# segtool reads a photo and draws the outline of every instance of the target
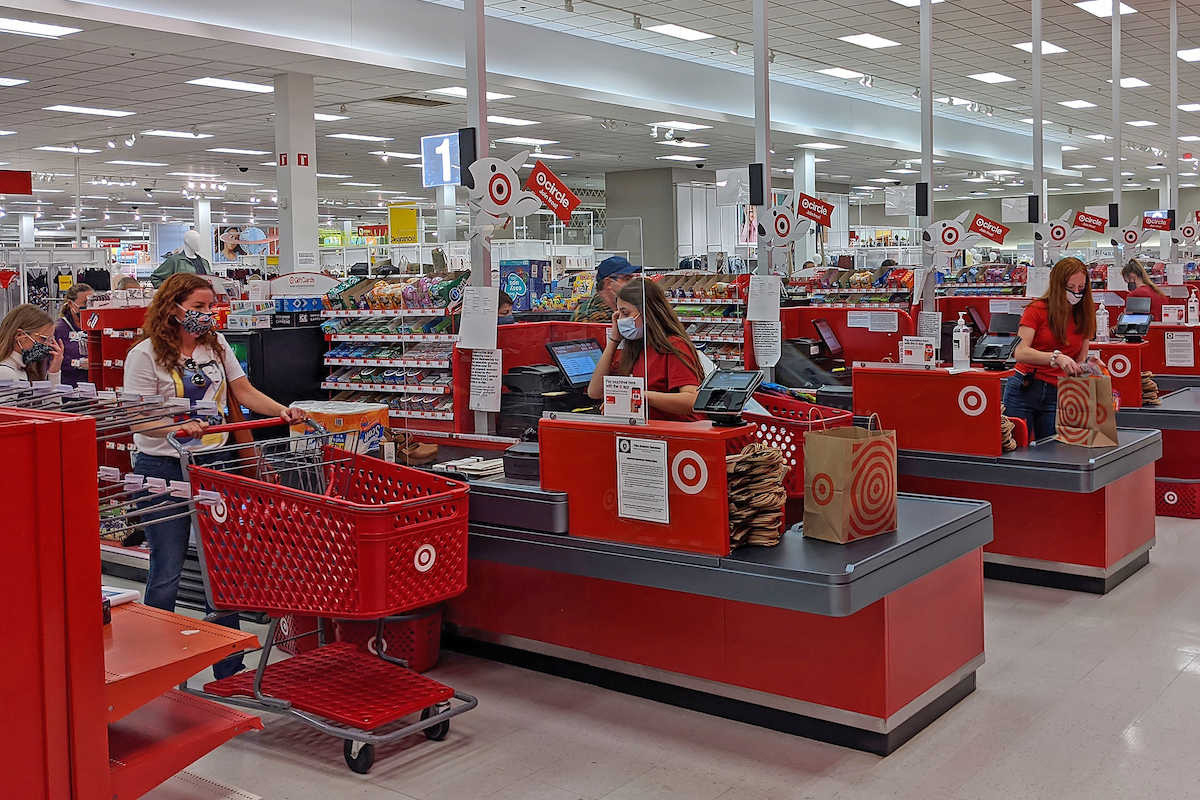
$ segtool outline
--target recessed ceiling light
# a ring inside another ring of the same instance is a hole
[[[1100,141],[1105,141],[1111,139],[1111,137],[1105,134],[1090,134],[1085,136],[1087,138]]]
[[[556,140],[548,140],[525,137],[510,137],[498,139],[495,141],[504,143],[525,146],[546,146],[560,143]]]
[[[386,156],[390,158],[415,159],[422,158],[421,154],[387,151],[372,151],[368,154],[378,156]],[[348,176],[338,176],[341,177],[350,177]]]
[[[66,146],[41,146],[32,148],[35,150],[79,154],[93,154],[101,152],[99,149],[85,148]]]
[[[651,127],[655,127],[687,131],[709,130],[712,126],[675,120],[661,122],[647,123]]]
[[[1150,84],[1136,77],[1123,77],[1120,81],[1120,88],[1140,88],[1149,87]],[[1111,84],[1113,80],[1109,79],[1105,82]]]
[[[1004,191],[1004,187],[991,187],[987,190],[993,192],[1002,192]]]
[[[247,182],[225,181],[226,185],[230,186],[249,187],[260,187],[264,184],[253,182]]]
[[[713,38],[713,35],[674,24],[663,24],[647,27],[646,30],[689,41],[698,41]]]
[[[1178,58],[1189,62],[1200,61],[1200,48],[1194,48],[1190,49],[1177,51]]]
[[[1165,166],[1161,164],[1156,164],[1152,165],[1148,165],[1145,169],[1152,170],[1161,170],[1165,169]]]
[[[259,156],[269,154],[271,151],[245,149],[229,148],[209,148],[207,152],[226,154]]]
[[[219,174],[186,172],[172,172],[167,174],[168,176],[177,177],[185,177],[208,180],[214,180],[220,178]]]
[[[1131,171],[1123,171],[1119,174],[1124,177],[1132,177],[1135,173]]]
[[[316,176],[318,178],[335,179],[348,179],[354,176],[347,174],[339,174],[317,173]]]
[[[134,115],[136,112],[95,108],[66,105],[52,105],[41,110],[86,115],[108,117],[125,117]]]
[[[1188,135],[1184,136],[1180,136],[1178,141],[1189,142],[1195,142],[1200,141],[1200,136],[1192,135]]]
[[[826,163],[830,160],[828,159],[814,157],[813,161],[815,162],[813,163]]]
[[[1075,151],[1079,150],[1079,148],[1075,146],[1063,144],[1060,149],[1062,152]]]
[[[856,186],[852,188],[857,190],[868,191],[872,192],[877,190],[879,187],[867,186]]]
[[[1085,185],[1082,183],[1067,183],[1063,186],[1075,188],[1076,187],[1081,187]]]
[[[1070,100],[1066,101],[1059,101],[1058,104],[1069,108],[1076,109],[1094,108],[1098,105],[1084,100]]]
[[[1198,175],[1198,172],[1180,172],[1179,175],[1181,177],[1194,177]]]
[[[992,182],[992,178],[981,176],[975,177],[969,177],[964,179],[964,181],[969,182],[981,183],[988,182]]]
[[[375,187],[379,187],[383,185],[376,183],[352,182],[343,182],[338,184],[344,186],[361,187],[368,188]]]
[[[162,162],[141,161],[127,160],[113,160],[105,162],[105,163],[113,165],[145,167],[163,167],[168,165]]]
[[[1085,0],[1081,2],[1074,3],[1075,6],[1097,17],[1104,18],[1108,18],[1112,16],[1112,9],[1114,5],[1114,0]],[[1121,16],[1138,12],[1135,9],[1122,2],[1119,5]]]
[[[657,157],[656,160],[665,160],[689,162],[696,162],[706,160],[700,157],[691,156],[680,154],[671,154]]]
[[[1014,78],[995,72],[987,72],[966,76],[972,79],[986,83],[995,84],[1014,81]]]
[[[537,153],[530,156],[535,159],[552,160],[565,160],[573,158],[569,155],[545,153]],[[414,164],[412,165],[405,165],[408,166],[422,166],[419,164]],[[700,161],[704,159],[696,159]]]
[[[863,33],[840,37],[837,38],[842,41],[870,49],[881,49],[896,46],[900,43],[872,34]]]
[[[273,86],[219,78],[206,77],[187,81],[186,84],[256,93],[272,93],[274,90]]]
[[[1113,161],[1113,157],[1109,156],[1105,156],[1102,160],[1108,161],[1111,162]],[[1121,157],[1120,160],[1123,162],[1129,160],[1125,157]]]
[[[1178,109],[1182,111],[1193,113],[1200,112],[1200,103],[1190,103],[1186,104],[1182,104],[1178,105]]]
[[[40,38],[50,38],[55,39],[60,37],[80,32],[82,29],[49,24],[3,18],[0,18],[0,33],[4,33],[24,35]]]
[[[1033,124],[1035,119],[1031,118],[1024,118],[1019,121],[1028,124]],[[1054,124],[1052,121],[1043,119],[1042,122],[1043,125],[1050,125]]]
[[[324,122],[338,121],[348,119],[347,116],[342,115],[319,113],[314,113],[314,120]]]
[[[889,178],[874,178],[868,180],[875,182],[893,184],[896,182],[895,179]]]
[[[346,133],[345,133],[329,134],[325,138],[334,138],[358,141],[377,142],[382,142],[393,141],[395,137],[387,137]]]
[[[1107,180],[1106,178],[1098,177],[1091,177],[1086,179],[1087,181],[1092,182],[1106,182]]]
[[[906,158],[903,160],[912,164],[921,164],[923,159],[917,158],[910,159]],[[931,162],[935,165],[943,164],[946,162],[943,160],[934,158]]]
[[[1135,127],[1148,127],[1157,126],[1157,123],[1152,121],[1146,120],[1136,120],[1134,121],[1126,121],[1125,125],[1126,124]]]
[[[974,191],[969,193],[972,196],[981,197],[985,197],[990,195],[985,191]]]
[[[1075,165],[1071,165],[1067,168],[1072,169],[1080,170],[1089,169],[1094,169],[1096,165],[1086,164],[1077,164]]]
[[[710,144],[686,140],[682,141],[672,139],[661,140],[656,143],[663,145],[685,148],[701,148],[710,146]]]
[[[1043,39],[1041,51],[1043,55],[1055,54],[1068,52],[1066,49],[1053,44]],[[1033,42],[1023,42],[1012,46],[1030,53],[1033,52]]]
[[[921,171],[912,169],[902,168],[895,168],[893,169],[885,169],[884,171],[891,174],[901,174],[905,175],[910,174],[917,174]]]
[[[530,126],[542,123],[536,121],[500,116],[489,115],[487,119],[489,123],[513,126]]]
[[[29,81],[25,79],[10,78],[4,77],[0,77],[0,87],[12,87],[28,83]]]
[[[817,72],[833,77],[843,79],[855,79],[863,77],[864,73],[838,67],[832,67],[819,70]]]
[[[270,162],[261,162],[258,166],[267,167],[277,167],[278,165],[276,161],[272,161]]]
[[[1180,183],[1178,188],[1194,188],[1198,185],[1194,183]]]
[[[15,135],[17,131],[5,130],[0,130],[0,136],[4,136]]]
[[[142,131],[140,135],[147,136],[188,139],[200,139],[213,138],[214,134],[200,133],[196,133],[184,131],[158,130]]]
[[[427,90],[428,93],[461,98],[466,98],[467,92],[466,87],[456,86],[451,86],[438,89]],[[487,100],[491,101],[496,100],[513,99],[513,95],[490,91],[486,92]]]
[[[848,146],[824,142],[810,142],[802,144],[796,146],[800,148],[816,150],[825,150],[844,149]]]

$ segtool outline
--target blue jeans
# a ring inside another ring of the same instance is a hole
[[[1004,390],[1002,400],[1005,407],[1007,416],[1022,418],[1026,423],[1031,440],[1045,439],[1054,436],[1057,407],[1057,390],[1056,386],[1036,378],[1032,379],[1028,388],[1023,388],[1025,377],[1019,373],[1008,378]]]
[[[152,523],[159,516],[174,516],[181,512],[168,510],[157,515],[153,513],[144,513],[146,538],[150,549],[150,563],[144,600],[146,605],[174,612],[180,582],[191,534],[191,521],[189,516]],[[178,481],[184,480],[180,458],[157,456],[139,453],[134,458],[133,471],[140,475]],[[234,674],[244,668],[241,654],[228,657],[214,666],[214,676],[218,679]],[[240,630],[240,621],[237,614],[221,619],[220,624]],[[140,505],[143,510],[152,507],[153,500]],[[201,456],[197,461],[204,464],[205,459]],[[206,611],[213,611],[206,602]]]

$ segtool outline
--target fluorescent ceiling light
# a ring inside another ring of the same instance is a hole
[[[1123,171],[1119,174],[1124,177],[1132,177],[1135,173],[1131,171]]]
[[[5,130],[0,130],[0,136],[4,136],[15,135],[17,131]]]
[[[541,123],[537,121],[528,120],[501,116],[489,115],[487,119],[489,123],[514,126],[529,126],[536,125]]]
[[[1068,52],[1066,49],[1043,40],[1041,50],[1043,55],[1055,54]],[[1013,46],[1024,51],[1031,53],[1033,52],[1033,42],[1025,42],[1013,45]]]
[[[272,93],[274,90],[273,86],[219,78],[207,77],[187,81],[188,84],[209,87],[256,93]]]
[[[498,139],[495,141],[504,143],[525,146],[546,146],[560,143],[556,140],[548,140],[525,137],[510,137]]]
[[[1156,164],[1152,165],[1148,165],[1145,169],[1152,170],[1161,170],[1165,169],[1165,166],[1161,164]]]
[[[1184,136],[1180,136],[1178,141],[1189,142],[1195,142],[1200,141],[1200,136],[1192,135],[1188,135]]]
[[[991,175],[1006,176],[1013,176],[1021,174],[1016,171],[1012,170],[1002,169],[997,170],[986,170],[987,174]]]
[[[1076,187],[1081,187],[1085,185],[1081,183],[1067,183],[1063,186],[1075,188]]]
[[[1035,119],[1031,118],[1024,118],[1019,121],[1028,124],[1033,124]],[[1043,125],[1050,125],[1054,124],[1052,121],[1043,119],[1042,122]]]
[[[1177,51],[1177,54],[1180,59],[1190,62],[1200,61],[1200,48],[1193,48],[1191,49]]]
[[[10,78],[4,77],[0,77],[0,87],[12,87],[28,83],[29,81],[25,79]]]
[[[661,24],[645,28],[647,30],[688,41],[698,41],[713,38],[711,34],[672,24]]]
[[[1062,145],[1060,149],[1062,152],[1075,151],[1079,150],[1079,148],[1075,146],[1069,145]]]
[[[1200,103],[1189,103],[1187,104],[1182,104],[1178,105],[1178,109],[1182,111],[1194,113],[1196,112],[1200,112]]]
[[[393,141],[395,137],[386,137],[366,135],[345,133],[326,135],[326,138],[332,138],[352,140],[356,141],[381,142]]]
[[[1096,165],[1086,164],[1077,164],[1075,165],[1071,165],[1067,168],[1072,169],[1080,170],[1089,169],[1094,169]]]
[[[1114,5],[1114,0],[1085,0],[1081,2],[1074,3],[1075,6],[1097,17],[1104,18],[1110,18],[1112,15],[1112,9]],[[1135,9],[1122,2],[1119,5],[1121,15],[1137,13]]]
[[[168,176],[177,177],[184,177],[208,180],[214,180],[220,178],[219,174],[186,172],[172,172],[167,174]]]
[[[830,160],[828,159],[814,157],[813,161],[815,162],[813,163],[826,163]]]
[[[335,179],[348,179],[354,176],[347,174],[339,174],[317,173],[316,176],[318,178]]]
[[[276,161],[272,161],[270,162],[261,162],[258,166],[269,167],[277,167],[278,165]]]
[[[54,105],[41,109],[48,111],[86,115],[108,117],[125,117],[134,115],[136,112],[85,107],[66,105]]]
[[[899,46],[899,43],[873,34],[868,34],[864,33],[840,37],[837,38],[842,41],[864,47],[870,49],[881,49],[895,46]]]
[[[702,161],[705,159],[698,157],[679,154],[672,154],[670,155],[660,156],[655,160],[664,160],[688,162],[693,162]]]
[[[252,155],[257,156],[270,154],[270,151],[230,148],[211,148],[206,151],[208,152],[224,154],[245,155]]]
[[[338,185],[346,186],[372,188],[373,187],[379,187],[383,184],[374,183],[352,182],[343,182]]]
[[[1102,141],[1108,140],[1113,138],[1105,134],[1090,134],[1085,136],[1087,138]]]
[[[1098,105],[1084,100],[1070,100],[1068,101],[1059,101],[1058,104],[1062,106],[1074,109],[1079,109],[1094,108]]]
[[[843,79],[855,79],[863,77],[864,73],[838,67],[829,68],[818,70],[819,73],[833,77]]]
[[[1195,172],[1180,172],[1179,175],[1181,177],[1194,177],[1199,174]]]
[[[328,122],[337,121],[348,119],[347,116],[342,115],[319,113],[314,113],[314,121]]]
[[[200,133],[196,133],[185,131],[157,130],[142,131],[140,135],[171,138],[192,139],[196,140],[201,139],[213,138],[214,134]]]
[[[975,182],[977,183],[992,182],[991,178],[981,176],[979,177],[972,177],[963,179],[967,182]]]
[[[1091,177],[1086,180],[1092,182],[1104,182],[1108,180],[1106,178],[1098,177]]]
[[[1157,126],[1157,123],[1152,121],[1146,120],[1136,120],[1134,121],[1126,121],[1125,125],[1126,124],[1135,127],[1148,127]]]
[[[647,124],[652,127],[655,127],[687,131],[709,130],[712,126],[675,120],[667,121]]]
[[[966,76],[972,79],[990,84],[995,84],[1015,81],[1014,78],[995,72],[987,72]]]
[[[825,150],[844,149],[848,146],[824,142],[810,142],[802,144],[796,146],[800,148],[816,150]]]
[[[864,191],[868,191],[872,192],[877,190],[879,187],[867,186],[855,186],[854,189]]]
[[[904,161],[914,164],[921,164],[923,159],[917,158],[911,159],[905,158]],[[931,162],[935,165],[943,164],[946,162],[943,160],[934,158]]]
[[[658,144],[683,148],[701,148],[710,146],[709,144],[692,141],[679,141],[672,139],[658,141]]]
[[[918,174],[920,170],[916,170],[904,168],[898,168],[894,169],[885,169],[884,171],[888,173],[895,174],[901,174],[905,175],[910,174]]]
[[[1150,84],[1142,80],[1135,77],[1123,77],[1120,81],[1121,88],[1140,88],[1149,87]],[[1111,84],[1113,80],[1109,79],[1105,82]]]
[[[129,160],[114,160],[105,162],[106,164],[126,166],[153,167],[163,167],[168,165],[162,162],[141,161]]]
[[[875,182],[885,183],[892,184],[896,182],[895,179],[889,178],[874,178],[868,180]]]
[[[920,0],[892,0],[900,5],[911,8],[915,8],[920,6]],[[931,4],[936,4],[942,2],[944,0],[931,0]]]
[[[93,154],[101,152],[99,149],[85,148],[66,146],[41,146],[32,148],[35,150],[79,154]]]
[[[1178,188],[1194,188],[1198,185],[1194,183],[1180,183]]]
[[[387,151],[372,151],[368,154],[378,156],[386,156],[390,158],[415,159],[420,159],[422,154]],[[351,177],[349,176],[336,176],[339,177]]]
[[[543,153],[537,153],[530,156],[535,159],[554,160],[563,160],[570,159],[573,157],[569,155]],[[407,165],[420,167],[420,164]],[[695,159],[699,161],[703,159]]]
[[[226,186],[253,187],[260,187],[264,185],[262,183],[250,182],[246,182],[226,181]]]
[[[4,18],[0,18],[0,33],[18,34],[41,38],[56,38],[80,32],[82,29],[49,24]]]
[[[1109,156],[1104,156],[1103,160],[1111,162],[1113,161],[1113,157]],[[1121,157],[1121,161],[1123,162],[1128,160],[1127,158],[1123,157]]]
[[[456,86],[451,86],[438,89],[427,90],[428,93],[461,98],[466,98],[467,92],[466,87]],[[488,101],[510,99],[515,96],[512,95],[488,91],[486,94]]]

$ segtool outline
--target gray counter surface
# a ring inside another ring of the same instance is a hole
[[[1117,417],[1119,425],[1141,428],[1163,430],[1200,430],[1200,388],[1186,388],[1161,396],[1161,406],[1150,406],[1122,409],[1118,412]]]

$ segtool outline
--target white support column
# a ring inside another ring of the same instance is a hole
[[[1176,215],[1176,228],[1187,220],[1181,218],[1178,196],[1179,176],[1179,128],[1178,57],[1178,19],[1177,0],[1170,0],[1170,34],[1169,53],[1170,65],[1169,69],[1170,95],[1170,141],[1168,151],[1170,166],[1166,173],[1169,186],[1168,208],[1173,209]],[[1170,245],[1169,263],[1177,263],[1179,259],[1179,250],[1177,245]],[[1161,255],[1167,252],[1165,243]]]
[[[490,139],[488,133],[485,12],[485,0],[464,0],[465,26],[465,56],[467,100],[467,125],[477,131],[477,158],[489,157]],[[479,286],[492,286],[491,252],[484,248],[481,235],[471,239],[471,284]]]
[[[933,24],[931,0],[921,0],[920,7],[921,98],[921,136],[922,144],[921,179],[928,187],[928,214],[920,218],[921,228],[927,227],[933,223],[933,108],[932,53]],[[919,289],[922,308],[931,311],[936,309],[936,299],[935,294],[936,278],[932,273],[933,264],[931,252],[923,249],[922,253],[926,279]]]
[[[1166,175],[1162,180],[1159,187],[1158,208],[1163,209],[1171,208],[1171,198],[1172,188],[1170,175]],[[1171,231],[1163,231],[1159,233],[1159,239],[1160,253],[1166,258],[1166,254],[1174,255],[1172,248]]]
[[[1047,197],[1044,167],[1043,81],[1042,70],[1042,0],[1031,0],[1032,33],[1033,133],[1033,185],[1038,205],[1038,225],[1047,219]],[[1044,267],[1044,249],[1042,245],[1034,243],[1034,267]]]
[[[213,235],[211,219],[211,201],[201,196],[196,196],[193,201],[193,229],[199,233],[201,240],[200,255],[211,262],[213,258]]]
[[[279,216],[279,268],[281,273],[297,271],[316,271],[320,268],[317,260],[319,240],[318,229],[316,137],[314,115],[314,85],[312,76],[296,73],[288,73],[275,76],[277,180]]]
[[[82,236],[82,212],[81,189],[80,159],[77,155],[74,159],[75,175],[75,208],[74,212],[75,220],[75,247],[80,249],[83,245]]]
[[[793,203],[793,209],[798,205],[800,192],[815,197],[815,152],[810,150],[798,150],[795,155],[793,171],[793,181],[795,197]],[[813,260],[818,250],[814,237],[807,236],[795,244],[795,267],[797,271],[806,261]]]
[[[769,94],[769,45],[767,0],[753,0],[753,25],[755,124],[755,162],[763,164],[763,176],[764,204],[756,211],[760,226],[764,231],[769,209],[773,204],[771,185],[772,172],[771,167],[770,107]],[[766,237],[759,235],[757,239],[757,273],[771,274],[770,252]]]
[[[437,239],[439,246],[445,247],[448,243],[455,240],[457,231],[456,202],[456,193],[457,187],[452,185],[436,187],[437,219]]]
[[[19,217],[19,247],[31,247],[35,246],[35,215],[32,213],[21,213]]]

